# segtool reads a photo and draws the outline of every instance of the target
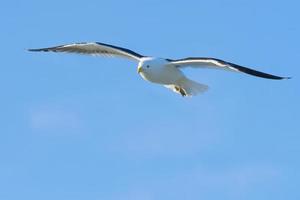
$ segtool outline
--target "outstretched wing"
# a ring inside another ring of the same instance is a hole
[[[143,56],[135,52],[128,49],[111,45],[97,42],[91,42],[87,43],[78,43],[63,45],[53,47],[36,49],[29,49],[29,51],[42,51],[46,52],[50,51],[55,52],[65,52],[72,53],[87,54],[101,56],[110,56],[115,57],[113,56],[128,58],[136,61],[140,61],[140,59],[145,56]]]
[[[190,58],[186,58],[177,60],[169,60],[170,64],[175,65],[180,68],[185,67],[206,68],[211,68],[222,69],[240,72],[246,73],[255,76],[270,79],[280,80],[283,79],[288,79],[291,77],[282,77],[273,75],[258,71],[245,67],[232,63],[224,61],[219,59],[202,57],[188,57]]]

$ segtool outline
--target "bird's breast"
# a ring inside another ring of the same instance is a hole
[[[141,77],[146,80],[151,82],[166,85],[173,84],[178,80],[184,76],[182,72],[175,67],[162,67],[164,68],[157,69],[147,70],[140,73]]]

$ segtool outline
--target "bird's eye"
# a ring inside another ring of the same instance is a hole
[[[150,66],[148,65],[145,67],[150,68]]]

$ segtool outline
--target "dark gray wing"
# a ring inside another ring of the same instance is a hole
[[[63,52],[74,53],[87,54],[99,56],[110,56],[114,57],[115,56],[122,57],[134,60],[139,62],[140,60],[143,56],[131,50],[124,48],[107,44],[96,42],[90,42],[88,43],[78,43],[63,45],[53,47],[36,49],[29,49],[29,51],[42,51],[46,52],[50,51],[55,52]]]
[[[177,60],[171,60],[169,59],[170,64],[175,65],[180,68],[183,67],[207,68],[211,68],[222,69],[240,72],[246,73],[255,76],[263,78],[279,80],[284,79],[288,79],[291,77],[282,77],[273,75],[258,71],[245,67],[232,63],[221,60],[220,59],[203,57],[188,57],[190,58],[186,58]]]

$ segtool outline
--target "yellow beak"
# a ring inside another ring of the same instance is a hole
[[[138,74],[139,73],[143,72],[143,69],[140,65],[137,70]]]

